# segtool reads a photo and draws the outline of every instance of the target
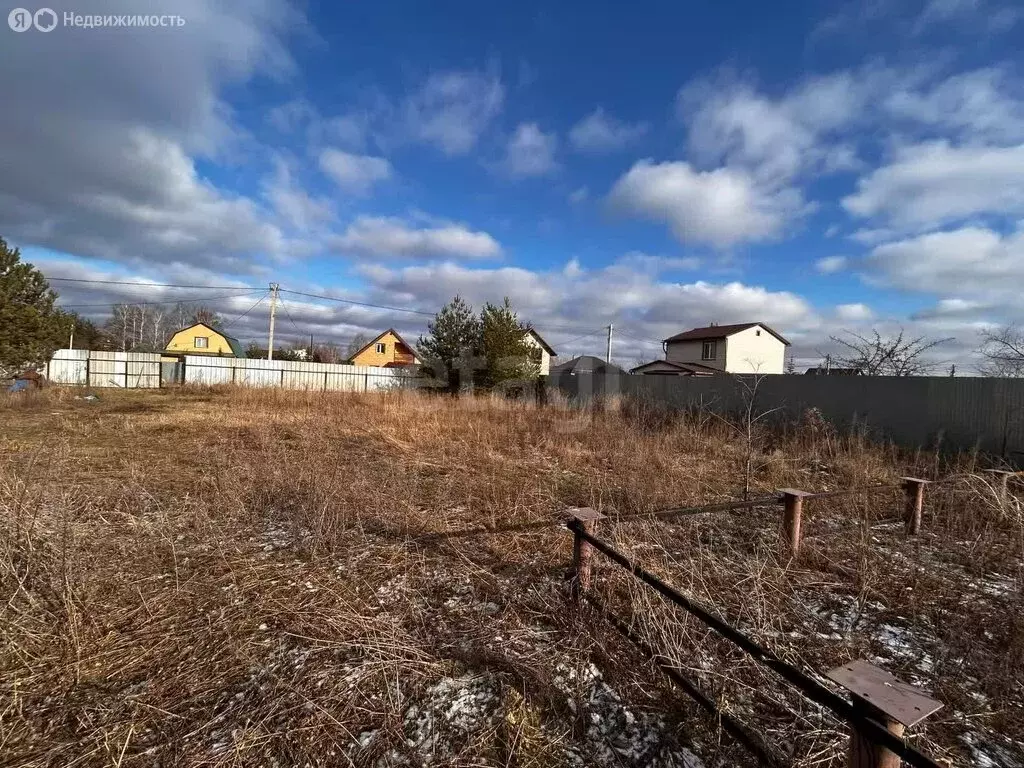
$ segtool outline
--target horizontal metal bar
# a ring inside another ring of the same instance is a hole
[[[714,701],[710,698],[694,683],[669,664],[667,657],[654,651],[646,642],[624,622],[608,610],[603,602],[589,592],[583,596],[613,625],[618,632],[631,642],[702,708],[713,715],[722,725],[725,730],[753,754],[764,765],[781,768],[785,763],[776,753],[755,734],[746,729],[742,724],[728,713],[720,710]]]
[[[719,634],[742,649],[755,659],[771,669],[813,701],[826,708],[861,731],[875,742],[900,756],[904,761],[916,768],[943,768],[940,764],[921,753],[878,723],[857,710],[845,699],[783,660],[655,576],[634,563],[607,543],[590,535],[574,520],[566,525],[576,536],[583,539],[671,602],[683,608]]]

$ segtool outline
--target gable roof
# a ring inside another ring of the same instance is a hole
[[[694,341],[718,339],[725,338],[745,330],[758,326],[767,331],[784,344],[789,346],[790,342],[777,332],[762,322],[751,322],[747,323],[724,325],[717,325],[697,328],[675,335],[664,340],[665,343],[684,341]]]
[[[531,328],[524,329],[524,335],[532,335],[541,346],[547,351],[550,356],[554,357],[558,355],[554,350],[540,335],[535,329]]]
[[[599,357],[588,355],[583,355],[571,359],[563,363],[550,367],[550,375],[567,374],[599,374],[616,373],[623,374],[627,373],[624,369],[613,363],[609,363]]]
[[[352,360],[390,333],[398,340],[398,342],[408,349],[411,354],[418,360],[415,349],[405,341],[399,333],[394,328],[389,328],[376,337],[350,356],[349,360]]]
[[[179,333],[195,328],[200,327],[204,328],[211,332],[220,336],[227,342],[233,353],[236,357],[241,358],[245,357],[244,349],[238,339],[229,335],[223,331],[202,322],[198,322],[182,328],[176,331],[172,334],[171,338]]]
[[[723,373],[721,370],[700,364],[694,363],[686,363],[664,360],[655,360],[633,368],[629,372],[632,374],[643,374],[646,368],[657,365],[660,366],[666,366],[679,372],[679,374],[687,374],[699,376],[719,374]]]

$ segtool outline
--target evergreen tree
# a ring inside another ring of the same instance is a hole
[[[512,308],[510,300],[506,297],[501,305],[486,303],[481,312],[480,321],[481,345],[486,366],[479,372],[478,381],[484,388],[491,389],[513,381],[522,381],[536,378],[539,372],[539,351],[526,341],[526,327],[519,322],[517,315]]]
[[[417,346],[419,357],[423,360],[426,371],[433,376],[446,382],[448,390],[452,392],[458,391],[462,385],[462,372],[471,368],[473,359],[479,350],[480,338],[480,324],[471,307],[460,296],[456,296],[439,311],[428,325],[428,334],[419,338]]]
[[[13,376],[25,368],[41,366],[62,343],[58,339],[62,313],[53,306],[57,295],[50,289],[44,276],[31,264],[21,262],[19,249],[11,247],[0,237],[0,378]]]

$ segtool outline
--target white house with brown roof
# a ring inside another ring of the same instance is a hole
[[[665,359],[634,368],[631,372],[644,374],[707,375],[718,372],[741,373],[783,374],[785,364],[785,350],[791,343],[773,329],[763,323],[754,322],[728,325],[715,325],[693,329],[664,339]]]

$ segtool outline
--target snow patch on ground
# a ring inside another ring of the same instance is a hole
[[[624,705],[618,693],[605,683],[599,670],[592,663],[579,670],[562,663],[556,669],[554,685],[563,694],[570,709],[582,717],[585,724],[585,744],[587,755],[572,749],[566,750],[570,765],[581,766],[596,764],[610,766],[682,766],[686,768],[704,768],[703,764],[692,751],[672,744],[666,732],[666,724],[662,716],[644,712],[637,713]],[[582,703],[582,712],[578,711]]]

